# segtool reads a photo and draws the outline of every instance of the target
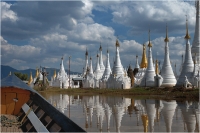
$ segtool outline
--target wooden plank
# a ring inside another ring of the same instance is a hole
[[[38,133],[39,132],[49,132],[46,128],[38,118],[32,110],[31,110],[27,116],[32,124]],[[30,108],[30,107],[25,103],[22,107],[22,108],[26,114],[29,110]]]

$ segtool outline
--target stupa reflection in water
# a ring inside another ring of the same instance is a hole
[[[58,95],[53,95],[48,98],[50,103],[56,107],[62,112],[76,123],[83,128],[88,132],[199,132],[200,127],[199,126],[199,102],[183,101],[185,102],[178,102],[175,100],[171,100],[167,101],[163,100],[145,99],[144,100],[129,98],[111,96],[113,97],[99,96],[71,96],[64,94],[56,94]]]

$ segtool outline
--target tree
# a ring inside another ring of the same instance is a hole
[[[18,72],[14,72],[15,75],[22,80],[27,80],[28,79],[28,75],[26,74],[25,74]]]

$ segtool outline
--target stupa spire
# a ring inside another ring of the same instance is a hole
[[[166,38],[164,39],[165,45],[165,54],[164,61],[161,71],[161,75],[163,79],[162,86],[165,87],[173,87],[176,83],[177,82],[175,77],[174,74],[173,69],[172,69],[170,60],[169,55],[169,48],[168,43],[169,41],[167,33],[168,35],[168,28],[166,25]]]
[[[101,77],[103,75],[105,68],[104,63],[103,65],[102,52],[102,47],[100,43],[100,48],[99,49],[100,53],[99,62],[101,73]]]
[[[85,66],[83,70],[83,76],[86,75],[87,70],[88,66],[88,51],[86,47],[85,58]]]
[[[136,61],[135,68],[139,68],[138,69],[140,68],[138,62],[138,56],[136,54]]]
[[[193,84],[193,79],[192,72],[193,74],[194,65],[191,54],[191,49],[189,40],[190,38],[188,33],[187,20],[186,18],[186,34],[185,38],[186,42],[185,59],[182,67],[181,73],[178,80],[176,84],[176,86],[181,86],[183,85],[185,81],[185,77],[187,77],[187,78],[191,84],[192,82]]]
[[[140,86],[146,86],[150,87],[154,86],[154,81],[155,71],[153,65],[152,56],[152,52],[151,47],[152,49],[152,43],[150,41],[150,29],[149,32],[149,41],[148,45],[149,49],[148,54],[148,64],[145,75],[144,76],[142,79]]]
[[[120,45],[117,39],[116,42],[116,50],[115,63],[113,69],[113,74],[119,75],[123,75],[124,73],[124,72],[121,62],[119,52],[119,47]]]
[[[148,63],[147,62],[146,51],[146,47],[144,43],[143,45],[143,49],[142,58],[140,66],[140,68],[147,68]]]
[[[157,75],[159,75],[159,69],[158,64],[158,60],[156,60],[156,64],[155,73]]]
[[[187,14],[186,16],[186,32],[185,39],[190,39],[190,36],[188,30],[188,23]]]
[[[89,74],[93,76],[93,69],[92,62],[92,58],[90,56],[90,65]]]
[[[60,67],[61,70],[59,71],[65,71],[63,63],[63,56],[61,59],[61,69]]]
[[[109,60],[109,51],[107,49],[107,56],[106,67],[104,72],[103,77],[105,77],[109,78],[111,71],[112,73]]]

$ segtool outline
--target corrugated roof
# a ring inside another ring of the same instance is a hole
[[[4,77],[1,81],[1,88],[4,87],[13,87],[25,90],[31,91],[35,93],[37,93],[35,90],[30,87],[20,79],[16,76],[14,74],[10,74],[12,75],[8,75],[5,79]]]

